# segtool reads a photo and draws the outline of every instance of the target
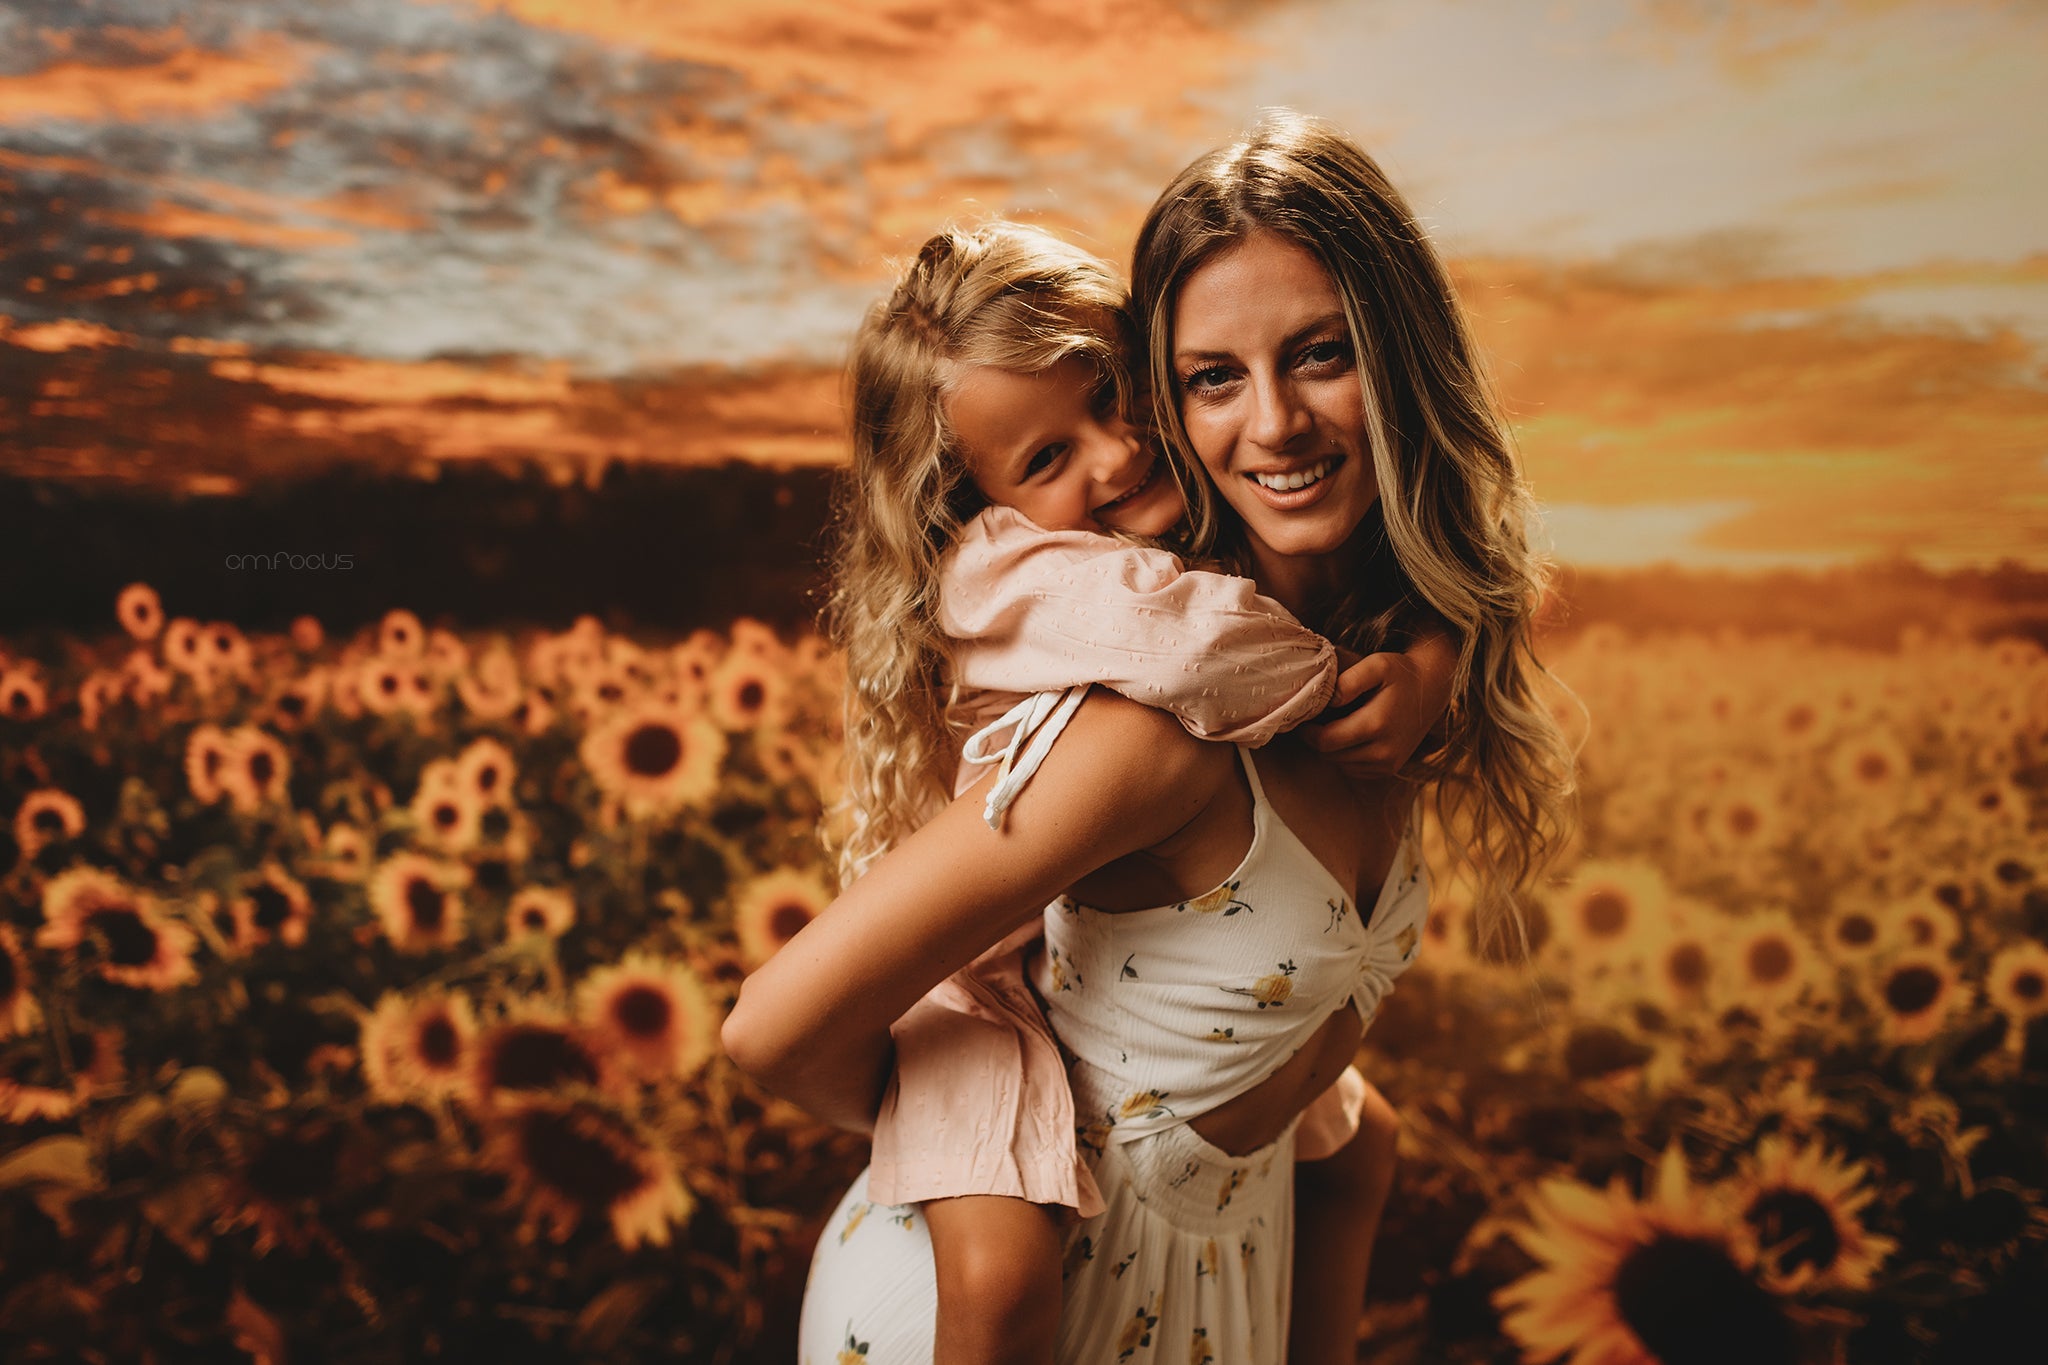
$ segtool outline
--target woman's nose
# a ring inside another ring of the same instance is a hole
[[[1284,447],[1310,427],[1309,413],[1292,384],[1277,376],[1255,376],[1250,386],[1251,411],[1248,416],[1245,434],[1248,440],[1263,448],[1278,450]]]

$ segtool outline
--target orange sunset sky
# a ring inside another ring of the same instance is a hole
[[[0,464],[17,473],[224,491],[349,460],[407,468],[454,459],[538,459],[569,471],[617,460],[815,465],[839,459],[837,368],[853,326],[900,256],[946,218],[1004,213],[1041,221],[1123,264],[1144,209],[1172,171],[1276,103],[1332,117],[1382,159],[1450,256],[1500,377],[1559,556],[1582,564],[1758,568],[1906,555],[1939,568],[2048,557],[2048,11],[2037,4],[1647,0],[1523,3],[996,0],[446,0],[13,0],[0,15]]]

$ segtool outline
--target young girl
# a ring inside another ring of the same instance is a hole
[[[833,618],[858,690],[848,701],[851,824],[841,868],[848,882],[994,761],[1001,765],[984,814],[993,826],[1043,754],[1044,744],[1092,683],[1173,714],[1193,735],[1255,747],[1377,687],[1357,713],[1318,734],[1368,770],[1398,769],[1445,709],[1458,651],[1440,629],[1416,632],[1405,653],[1373,653],[1340,675],[1336,650],[1241,578],[1193,569],[1147,542],[1175,528],[1186,504],[1172,468],[1131,424],[1123,289],[1105,264],[1031,227],[998,223],[932,237],[889,298],[870,312],[855,344],[850,377],[856,461]],[[922,1204],[938,1270],[937,1343],[939,1361],[1050,1361],[1060,1302],[1058,1209],[1091,1217],[1103,1203],[1075,1140],[1075,1112],[1062,1058],[1024,974],[1036,924],[1008,938],[922,1000],[895,1026],[896,1070],[876,1123],[868,1197],[878,1204]],[[1297,1255],[1305,1289],[1321,1266],[1352,1266],[1360,1279],[1391,1174],[1393,1113],[1351,1068],[1302,1119],[1300,1199],[1317,1205],[1316,1240]],[[1348,1340],[1360,1305],[1342,1295],[1304,1293],[1294,1315],[1316,1337]]]

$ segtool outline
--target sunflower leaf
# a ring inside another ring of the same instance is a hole
[[[641,1276],[619,1282],[594,1297],[579,1313],[573,1341],[578,1350],[608,1352],[614,1349],[650,1305],[667,1287],[667,1278],[659,1276]]]

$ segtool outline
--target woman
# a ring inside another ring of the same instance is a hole
[[[1060,1358],[1280,1360],[1286,1344],[1292,1123],[1356,1049],[1359,1021],[1413,954],[1422,882],[1403,841],[1410,802],[1391,784],[1354,790],[1298,743],[1277,745],[1254,764],[1141,707],[1097,695],[1082,707],[998,835],[983,826],[978,788],[894,851],[749,982],[725,1034],[736,1061],[824,1117],[859,1127],[871,1118],[888,1067],[890,1023],[934,984],[1069,890],[1049,916],[1044,987],[1055,1027],[1074,1053],[1077,1102],[1103,1149],[1097,1171],[1111,1208],[1071,1234]],[[1147,218],[1134,274],[1162,431],[1216,483],[1196,518],[1196,549],[1230,559],[1305,621],[1361,649],[1402,613],[1434,609],[1464,643],[1439,796],[1481,854],[1482,905],[1495,924],[1557,830],[1570,766],[1554,726],[1532,696],[1528,633],[1539,579],[1521,534],[1527,501],[1441,266],[1378,169],[1344,138],[1308,120],[1283,115],[1184,171]],[[930,1255],[910,1236],[861,1249],[865,1291],[837,1349],[876,1360],[918,1359],[917,1314],[929,1312]],[[854,1233],[850,1214],[826,1233],[812,1298],[831,1298],[835,1244]],[[1207,915],[1258,929],[1224,936],[1180,931]],[[900,1255],[901,1274],[876,1276],[875,1255]]]

